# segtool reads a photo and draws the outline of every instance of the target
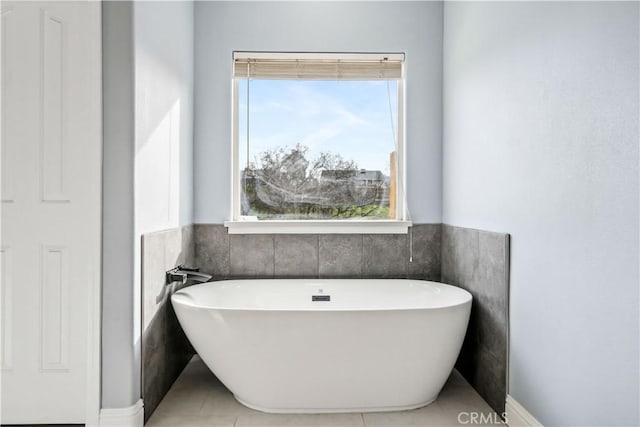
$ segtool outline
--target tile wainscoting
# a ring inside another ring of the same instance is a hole
[[[366,234],[229,235],[226,228],[219,224],[197,224],[190,226],[143,235],[142,247],[143,277],[143,384],[145,407],[145,420],[149,418],[162,398],[183,369],[193,352],[180,327],[168,299],[169,292],[163,293],[165,271],[181,263],[198,267],[218,280],[241,278],[408,278],[441,281],[465,288],[473,294],[474,300],[469,329],[456,367],[498,413],[503,413],[506,394],[506,378],[509,235],[486,232],[439,224],[416,224],[411,229],[412,235]],[[409,262],[411,252],[413,260]]]
[[[463,346],[456,365],[457,369],[497,413],[504,414],[507,391],[508,344],[509,259],[510,247],[510,236],[506,234],[483,231],[446,225],[442,227],[442,281],[465,289],[473,295],[473,302],[469,325]]]
[[[440,280],[441,224],[420,224],[412,226],[413,262],[409,262],[410,242],[408,235],[381,234],[359,234],[243,235],[228,235],[225,226],[213,224],[195,224],[194,229],[196,264],[205,272],[213,275],[215,279],[288,277],[295,278],[412,278],[430,280]]]
[[[142,317],[143,321],[142,346],[142,390],[144,405],[144,413],[146,422],[194,354],[196,354],[178,323],[175,313],[169,299],[169,295],[176,290],[176,284],[165,288],[165,272],[180,264],[193,265],[195,257],[194,252],[193,225],[142,235],[141,253],[142,269]]]

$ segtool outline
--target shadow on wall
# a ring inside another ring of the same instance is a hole
[[[186,127],[191,121],[191,106],[193,79],[193,5],[188,2],[136,2],[135,7],[135,29],[136,107],[136,119],[138,123],[136,130],[136,151],[138,151],[151,139],[151,135],[157,130],[170,112],[174,111],[175,103],[184,105],[181,111],[178,107],[178,114],[175,118],[177,123],[181,123]],[[190,128],[187,133],[191,139]]]
[[[193,2],[135,2],[133,15],[134,23],[134,67],[135,143],[134,171],[135,201],[135,228],[137,235],[187,224],[192,221],[193,117]]]
[[[136,136],[137,151],[135,157],[135,183],[136,191],[135,202],[137,207],[136,214],[136,224],[140,232],[162,229],[180,223],[182,166],[181,162],[181,134],[182,130],[181,117],[181,103],[177,98],[162,117],[158,117],[156,126],[144,140]]]

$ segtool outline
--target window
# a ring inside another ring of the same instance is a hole
[[[353,228],[368,225],[375,232],[406,232],[403,172],[403,54],[341,54],[263,53],[235,52],[233,68],[233,186],[232,221],[228,222],[231,232],[367,232]]]

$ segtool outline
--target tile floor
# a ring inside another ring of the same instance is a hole
[[[224,385],[220,383],[196,355],[179,377],[147,423],[145,427],[255,427],[259,426],[284,427],[371,427],[376,426],[393,427],[479,425],[471,422],[466,414],[458,421],[458,414],[476,412],[485,414],[485,421],[490,413],[492,418],[496,420],[493,410],[457,372],[453,372],[436,402],[422,408],[409,411],[374,413],[368,413],[292,415],[268,414],[250,409],[238,403]]]

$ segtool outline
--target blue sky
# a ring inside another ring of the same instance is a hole
[[[259,152],[284,146],[293,148],[298,142],[309,147],[309,157],[314,157],[323,150],[341,154],[346,160],[355,160],[360,168],[379,170],[389,175],[389,155],[394,149],[394,138],[392,129],[397,129],[397,83],[389,80],[389,92],[386,81],[303,81],[281,80],[250,80],[250,161],[254,162]],[[239,85],[239,136],[241,165],[246,164],[246,80],[240,80]],[[392,112],[390,112],[388,92],[391,97]],[[390,113],[393,117],[393,128],[390,119]]]

